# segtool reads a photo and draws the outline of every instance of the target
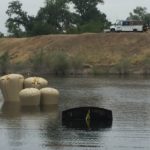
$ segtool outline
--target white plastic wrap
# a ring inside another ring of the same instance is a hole
[[[23,106],[36,106],[40,105],[40,90],[39,90],[35,88],[25,88],[27,89],[22,89],[24,90],[20,91],[19,95],[22,107]]]
[[[54,105],[58,104],[59,100],[59,91],[57,89],[51,88],[43,88],[39,91],[41,91],[41,105]]]
[[[24,81],[24,88],[32,88],[30,87],[40,89],[48,86],[48,81],[46,79],[39,77],[28,77],[30,78],[26,78]]]
[[[20,102],[19,97],[19,93],[23,88],[24,77],[22,75],[18,74],[7,74],[9,75],[2,76],[0,79],[0,87],[5,101],[8,102]]]

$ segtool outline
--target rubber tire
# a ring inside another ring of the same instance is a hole
[[[115,32],[115,29],[113,28],[112,27],[111,32]]]

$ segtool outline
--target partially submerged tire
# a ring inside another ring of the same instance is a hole
[[[20,102],[19,95],[19,93],[23,88],[24,77],[22,75],[18,74],[7,74],[9,75],[2,76],[0,79],[0,86],[4,99],[5,102]]]
[[[39,91],[41,91],[41,105],[46,105],[44,106],[53,105],[57,105],[59,101],[59,91],[57,89],[51,88],[43,88]]]
[[[20,96],[21,106],[39,106],[40,104],[40,90],[39,90],[35,88],[25,88],[27,89],[22,89],[24,90],[20,91],[19,96]]]
[[[40,89],[48,86],[48,81],[46,79],[39,77],[28,77],[30,78],[26,78],[24,81],[24,88],[35,88]]]

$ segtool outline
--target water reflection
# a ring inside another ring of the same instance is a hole
[[[77,149],[90,148],[98,148],[102,146],[99,143],[99,139],[101,138],[99,132],[90,131],[86,132],[83,130],[70,129],[63,127],[65,128],[62,128],[59,126],[57,120],[56,123],[52,124],[49,123],[47,127],[47,131],[45,135],[46,137],[47,143],[45,143],[44,147],[49,147],[51,149]],[[107,132],[106,130],[105,132]]]
[[[7,149],[19,149],[17,150],[24,149],[31,149],[31,147],[33,147],[37,149],[42,149],[43,145],[41,144],[44,143],[42,139],[43,139],[42,133],[46,131],[46,126],[49,124],[53,124],[57,119],[58,121],[58,106],[48,107],[42,107],[42,111],[40,107],[20,107],[20,104],[10,103],[4,103],[1,108],[0,123],[0,130],[4,133],[0,135],[0,140],[3,141],[1,145],[0,144],[0,148]],[[37,143],[38,140],[38,145]]]
[[[6,103],[3,102],[1,107],[1,111],[3,115],[6,115],[11,117],[15,116],[15,117],[19,115],[20,115],[21,107],[20,108],[20,103],[4,102]]]
[[[1,131],[0,140],[1,142],[0,149],[13,150],[30,150],[34,149],[39,150],[87,150],[87,149],[104,150],[108,149],[115,150],[131,150],[135,149],[146,150],[150,149],[149,141],[150,142],[150,78],[124,78],[112,77],[106,78],[101,78],[50,78],[50,86],[59,89],[61,95],[60,102],[58,107],[53,106],[48,108],[23,108],[23,109],[18,106],[6,105],[4,104],[0,111],[0,133]],[[81,106],[93,106],[100,107],[112,110],[113,114],[113,124],[111,128],[103,128],[96,130],[77,130],[73,128],[67,128],[66,126],[62,126],[61,121],[61,112],[64,110]],[[0,104],[1,106],[2,97],[0,93]]]
[[[111,128],[112,126],[112,121],[108,120],[110,121],[100,121],[102,122],[96,121],[90,122],[89,124],[84,120],[72,120],[70,121],[63,121],[62,124],[64,127],[77,130],[93,131],[97,131],[102,129]]]

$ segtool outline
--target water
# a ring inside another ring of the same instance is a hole
[[[7,150],[92,150],[134,150],[150,150],[150,82],[150,78],[132,77],[128,78],[110,77],[101,77],[99,78],[50,78],[49,81],[50,86],[59,89],[61,94],[59,106],[55,108],[39,108],[23,110],[17,105],[13,107],[8,106],[1,106],[0,119],[0,149]],[[61,111],[70,108],[77,107],[79,106],[95,106],[113,110],[113,123],[111,128],[100,129],[95,131],[87,130],[68,129],[61,125]],[[0,95],[1,105],[2,105],[2,95]]]

